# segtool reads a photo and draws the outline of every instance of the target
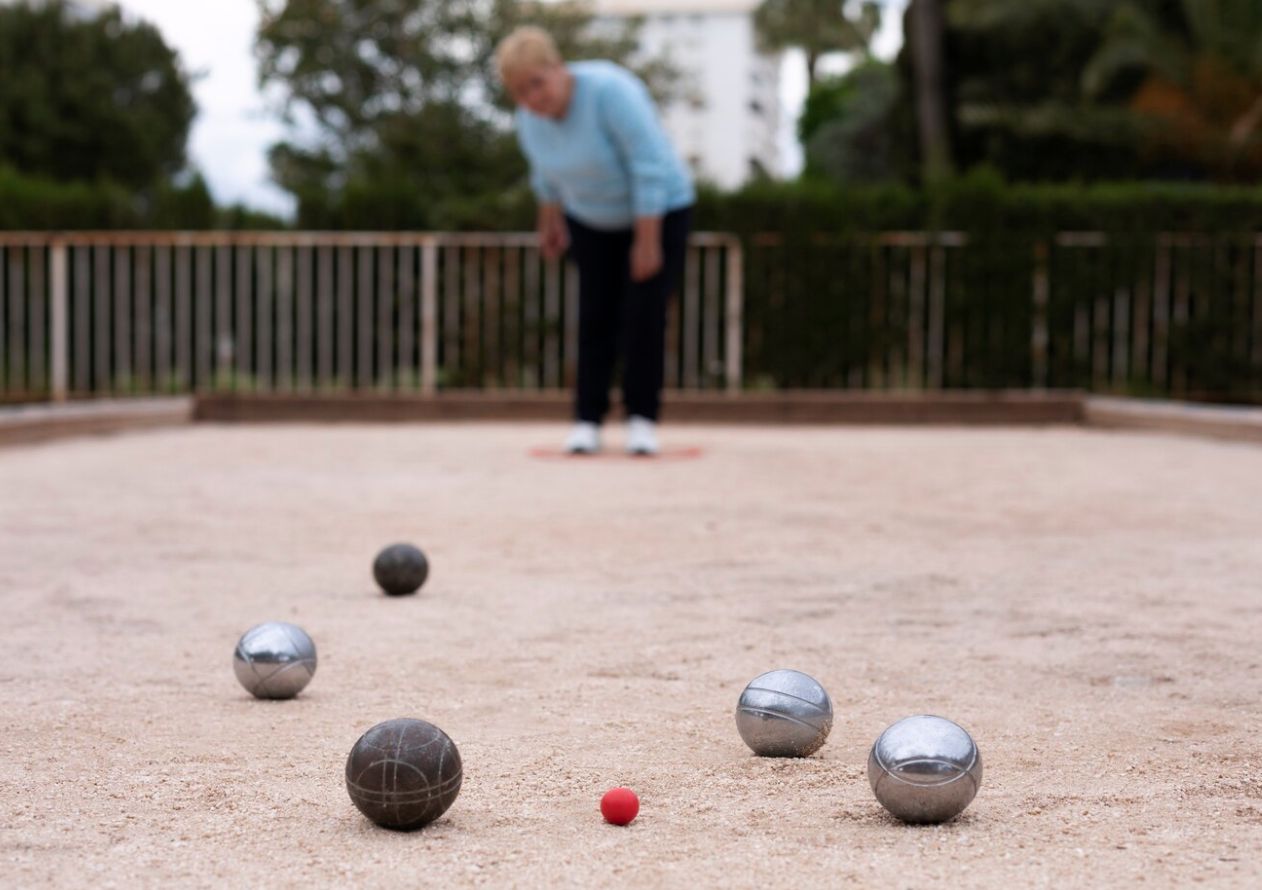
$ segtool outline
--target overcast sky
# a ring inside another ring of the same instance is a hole
[[[268,146],[283,136],[283,129],[258,92],[252,47],[258,16],[255,0],[218,0],[196,3],[185,0],[118,0],[122,8],[157,25],[168,42],[178,50],[187,69],[199,77],[193,87],[200,111],[191,135],[190,152],[193,163],[204,173],[218,202],[239,202],[272,212],[287,213],[293,208],[289,197],[269,182],[265,152]],[[782,95],[785,105],[781,144],[786,164],[784,173],[793,173],[800,165],[800,154],[793,136],[793,125],[805,93],[804,63],[798,53],[786,55]],[[891,58],[901,43],[901,10],[908,0],[892,0],[893,10],[875,44],[878,56]]]

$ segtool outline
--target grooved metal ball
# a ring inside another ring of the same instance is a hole
[[[423,720],[400,718],[379,723],[366,732],[354,745],[346,761],[345,778],[348,792],[355,806],[372,821],[384,827],[397,830],[411,830],[421,828],[440,817],[456,799],[462,783],[462,762],[456,745],[441,729]]]
[[[764,673],[750,682],[740,696],[736,711],[736,724],[742,738],[756,755],[771,757],[805,757],[815,752],[824,744],[831,729],[833,718],[832,702],[822,685],[808,675],[794,670],[781,669]]]
[[[373,564],[373,572],[376,582],[387,595],[398,596],[414,593],[423,585],[428,576],[429,568],[428,560],[422,551],[414,545],[406,543],[397,543],[383,549],[376,557]]]
[[[891,814],[908,823],[937,823],[947,821],[962,812],[974,798],[981,784],[983,770],[980,752],[970,734],[953,722],[941,717],[923,715],[905,718],[887,728],[874,743],[868,759],[868,775],[875,797]]]
[[[265,622],[252,628],[242,635],[235,648],[233,661],[235,675],[243,687],[258,699],[287,699],[295,696],[312,680],[317,664],[316,646],[310,636],[298,626],[283,622]]]

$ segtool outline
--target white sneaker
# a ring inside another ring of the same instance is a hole
[[[600,443],[599,428],[597,424],[579,421],[575,424],[566,439],[564,449],[568,454],[594,454],[600,450]]]
[[[656,432],[656,423],[644,417],[634,415],[628,418],[626,445],[626,450],[628,454],[645,456],[658,455],[660,448]]]

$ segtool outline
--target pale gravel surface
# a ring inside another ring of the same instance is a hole
[[[1052,430],[666,428],[671,443],[704,447],[698,461],[539,461],[527,453],[562,436],[559,425],[189,428],[0,450],[0,886],[368,886],[970,887],[1260,885],[1262,871],[1262,448],[1175,437]],[[349,747],[375,721],[419,715],[443,727],[460,746],[467,776],[459,800],[441,821],[411,836],[375,829],[349,804],[341,773]],[[870,795],[863,767],[870,742],[888,722],[924,710],[952,717],[975,734],[987,763],[982,793],[962,818],[941,828],[906,828],[883,814]],[[838,707],[832,738],[806,761],[757,760],[741,744],[731,713],[744,682],[770,667],[796,667],[821,679]],[[270,618],[299,622],[318,642],[321,664],[310,688],[293,702],[254,702],[236,684],[229,661],[239,633]],[[421,596],[390,600],[373,591],[369,566],[378,547],[402,538],[425,548],[434,568]],[[640,792],[642,815],[626,830],[601,823],[598,796],[618,783]]]

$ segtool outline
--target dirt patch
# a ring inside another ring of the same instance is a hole
[[[1057,430],[665,427],[670,446],[701,450],[688,461],[541,461],[530,454],[561,439],[557,425],[195,427],[0,451],[0,601],[6,617],[0,656],[0,871],[7,886],[180,884],[589,886],[968,886],[1257,884],[1262,879],[1261,700],[1262,694],[1262,448],[1168,436]],[[465,787],[446,817],[410,836],[375,829],[350,804],[341,774],[350,745],[374,722],[403,715],[429,719],[453,736],[464,760]],[[987,763],[982,792],[962,818],[939,828],[907,828],[884,814],[866,786],[865,755],[876,734],[897,718],[922,711],[949,716],[974,733]],[[793,667],[819,678],[835,700],[835,727],[822,752],[799,763],[752,758],[736,732],[732,711],[745,682],[771,667]],[[292,702],[254,702],[235,684],[230,655],[239,634],[267,618],[300,623],[318,643],[320,666],[306,693]],[[419,597],[389,599],[372,590],[371,559],[383,544],[412,539],[429,553],[433,573]],[[597,810],[601,793],[623,783],[640,793],[641,816],[626,830],[604,825]]]

